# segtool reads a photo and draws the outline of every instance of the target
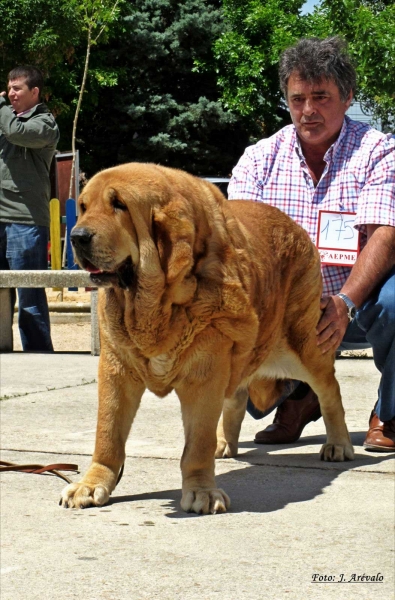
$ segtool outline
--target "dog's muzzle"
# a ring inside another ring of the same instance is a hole
[[[114,269],[110,270],[107,268],[101,269],[96,263],[99,257],[92,256],[92,246],[91,242],[95,235],[95,233],[84,227],[74,227],[71,232],[70,239],[76,256],[81,267],[89,272],[92,282],[101,287],[120,287],[124,289],[128,289],[134,280],[135,275],[131,259],[132,258],[128,257],[123,262]]]

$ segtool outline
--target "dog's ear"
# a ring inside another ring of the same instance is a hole
[[[193,266],[193,250],[195,235],[195,229],[192,219],[189,218],[181,201],[173,200],[163,208],[154,210],[153,215],[153,233],[154,241],[157,247],[162,268],[166,276],[167,283],[171,285],[180,282],[189,275]]]

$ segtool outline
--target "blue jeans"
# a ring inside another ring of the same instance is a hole
[[[355,317],[348,327],[339,350],[354,350],[363,348],[372,347],[375,365],[381,374],[381,378],[378,390],[378,398],[375,411],[381,421],[389,421],[395,417],[395,269],[394,267],[380,286],[367,302],[358,310]],[[265,417],[282,403],[298,386],[300,382],[289,379],[286,383],[285,392],[267,412],[260,412],[248,399],[247,411],[256,419]]]
[[[48,268],[48,248],[49,232],[48,227],[8,223],[0,223],[0,270],[43,270]],[[19,310],[18,321],[23,351],[30,351],[53,352],[53,347],[50,332],[50,321],[45,288],[18,288]],[[11,304],[15,305],[16,296],[14,291]]]

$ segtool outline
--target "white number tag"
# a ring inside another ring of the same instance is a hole
[[[354,266],[360,250],[359,241],[359,233],[354,227],[356,213],[347,212],[319,211],[318,229],[317,236],[317,247],[319,251],[322,264],[344,266]]]

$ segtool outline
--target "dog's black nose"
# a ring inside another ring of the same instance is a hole
[[[88,229],[83,227],[74,227],[70,233],[70,237],[71,243],[75,246],[87,246],[90,242],[94,235],[95,234]]]

